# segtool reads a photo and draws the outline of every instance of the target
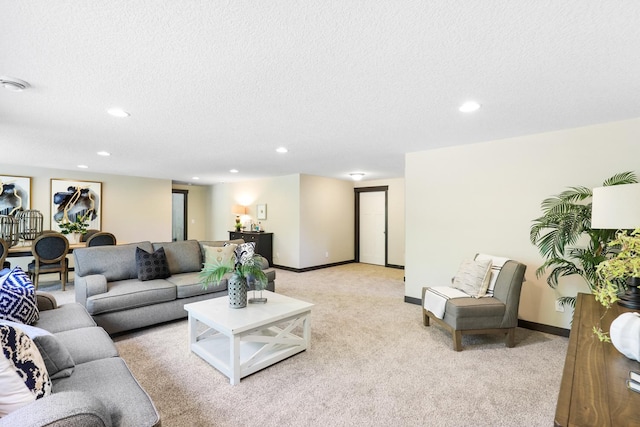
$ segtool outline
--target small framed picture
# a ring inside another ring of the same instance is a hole
[[[260,220],[266,220],[267,218],[267,205],[265,204],[261,204],[257,205],[257,219]]]

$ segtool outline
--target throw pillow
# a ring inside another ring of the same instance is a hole
[[[456,288],[474,297],[478,298],[484,296],[487,290],[491,276],[491,260],[466,260],[461,263],[457,273],[453,280],[452,287]]]
[[[255,251],[255,242],[249,242],[243,243],[238,245],[235,251],[236,258],[236,262],[240,262],[241,264],[245,264],[245,262],[253,258]]]
[[[20,329],[32,339],[37,347],[44,361],[48,373],[51,380],[70,376],[72,374],[75,364],[68,350],[58,339],[55,335],[43,329],[10,321],[0,320],[0,324],[11,326]]]
[[[51,382],[43,360],[34,342],[21,330],[8,325],[0,325],[0,383],[0,417],[4,416],[17,409],[36,400],[51,394]]]
[[[235,264],[235,259],[236,255],[235,252],[238,245],[234,244],[227,244],[221,247],[204,246],[205,252],[205,263],[215,266],[228,266],[233,268]]]
[[[31,281],[25,272],[17,265],[8,275],[4,276],[0,288],[0,319],[8,320],[26,324],[31,324],[36,322],[39,318],[39,313],[36,298],[35,289]]]
[[[156,279],[162,279],[170,277],[170,273],[164,249],[162,247],[151,253],[148,252],[138,247],[136,250],[136,263],[138,280],[145,281]]]

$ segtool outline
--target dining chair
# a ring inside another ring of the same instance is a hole
[[[86,242],[86,246],[89,247],[97,246],[116,245],[116,237],[112,233],[106,232],[99,232],[93,234]]]
[[[80,240],[80,242],[87,242],[89,238],[95,234],[100,232],[100,230],[96,229],[87,229],[85,233],[81,235]]]
[[[2,239],[0,239],[0,269],[9,268],[10,268],[10,263],[6,260],[8,253],[8,249],[9,249],[8,245],[6,241]]]
[[[59,273],[63,291],[64,291],[68,280],[68,262],[67,255],[69,251],[69,240],[61,233],[55,232],[41,235],[34,240],[32,246],[32,253],[35,259],[28,266],[28,273],[33,282],[35,289],[38,290],[39,275],[58,272]]]

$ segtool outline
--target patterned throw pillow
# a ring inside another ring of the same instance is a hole
[[[238,245],[235,251],[236,258],[236,262],[240,262],[242,264],[246,264],[244,263],[254,257],[255,249],[255,242],[249,242]]]
[[[74,370],[75,364],[67,348],[59,341],[57,337],[48,331],[32,326],[0,319],[0,325],[7,325],[19,329],[26,334],[32,339],[39,351],[45,364],[48,374],[51,380],[70,376]]]
[[[15,410],[36,400],[51,394],[52,385],[43,360],[34,342],[21,330],[8,325],[0,325],[0,364],[0,404],[0,417],[4,416]]]
[[[39,318],[39,313],[36,301],[35,289],[31,281],[25,272],[19,267],[15,267],[9,274],[0,279],[1,283],[0,288],[0,319],[8,320],[26,324],[31,324],[36,322]]]
[[[138,247],[136,249],[136,263],[138,280],[145,281],[156,279],[163,279],[171,276],[164,248],[161,247],[152,253],[150,253]]]
[[[466,260],[461,263],[457,273],[453,281],[452,287],[460,290],[473,297],[478,298],[484,296],[487,290],[491,276],[491,259],[486,260]]]

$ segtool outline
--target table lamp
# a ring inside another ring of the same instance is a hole
[[[624,184],[593,188],[591,228],[598,229],[633,230],[640,227],[640,184]],[[640,309],[640,289],[637,288],[640,283],[640,278],[634,277],[629,281],[627,290],[624,294],[619,296],[618,304],[622,306],[634,309]]]
[[[235,227],[236,231],[240,231],[241,228],[241,224],[240,215],[245,215],[246,213],[246,207],[239,205],[234,205],[232,209],[232,213],[236,215],[235,223]]]

